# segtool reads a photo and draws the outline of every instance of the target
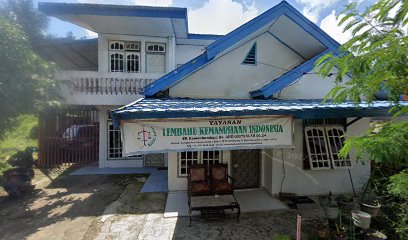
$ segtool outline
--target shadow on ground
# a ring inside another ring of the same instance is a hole
[[[133,182],[136,182],[135,175],[107,176],[70,176],[66,174],[62,174],[54,179],[47,174],[36,169],[36,177],[34,181],[36,188],[33,193],[27,195],[19,199],[13,199],[8,197],[4,192],[0,194],[0,239],[51,239],[81,239],[88,229],[95,217],[101,215],[106,207],[117,199],[126,187]]]

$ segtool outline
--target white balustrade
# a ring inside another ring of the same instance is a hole
[[[104,74],[96,72],[82,71],[63,71],[58,74],[57,79],[65,82],[72,93],[77,94],[106,95],[142,95],[145,87],[159,78],[162,74],[134,73],[130,74],[122,73],[117,74],[109,73]]]

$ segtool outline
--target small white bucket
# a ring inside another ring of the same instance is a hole
[[[367,229],[370,227],[371,219],[371,215],[365,212],[357,210],[352,210],[354,211],[351,211],[353,221],[355,226],[359,227],[363,229]]]

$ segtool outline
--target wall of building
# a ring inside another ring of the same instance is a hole
[[[143,167],[143,159],[133,160],[109,160],[108,157],[108,116],[107,112],[120,106],[99,106],[100,122],[100,129],[99,152],[99,168],[109,167],[107,168],[114,167]]]
[[[331,72],[333,75],[324,78],[316,74],[317,71],[315,70],[310,71],[309,73],[304,75],[289,86],[286,87],[273,95],[274,98],[283,99],[322,99],[329,93],[331,89],[336,86],[335,81],[336,74],[339,70],[337,68],[333,68]],[[351,78],[346,75],[343,82],[349,81]],[[314,85],[316,87],[310,87]]]
[[[280,192],[290,192],[298,194],[327,194],[330,190],[334,193],[348,192],[352,191],[351,183],[347,169],[313,170],[303,170],[303,140],[304,142],[302,120],[295,120],[295,135],[294,142],[295,148],[291,149],[269,149],[264,151],[272,156],[273,171],[272,174],[272,187],[269,191],[273,194],[277,194]],[[370,168],[369,163],[364,164],[357,162],[355,154],[350,154],[353,166],[350,170],[353,180],[356,189],[361,189],[364,185],[370,174]],[[347,127],[347,136],[364,134],[369,127],[370,122],[369,118],[364,118]],[[281,190],[282,180],[285,172],[285,176]],[[348,119],[349,122],[353,119]],[[285,170],[282,169],[285,165]]]
[[[176,66],[183,64],[184,64],[189,61],[201,54],[204,51],[205,47],[204,45],[176,45],[176,60],[175,58]]]
[[[203,69],[199,70],[177,84],[170,88],[170,96],[175,97],[208,98],[227,98],[250,99],[249,91],[256,89],[286,72],[281,69],[261,64],[258,62],[267,63],[285,69],[291,69],[303,62],[303,59],[289,48],[268,33],[263,33],[234,49],[210,63]],[[257,59],[258,63],[255,65],[248,65],[242,64],[250,49],[255,42],[257,43]]]
[[[303,170],[303,143],[304,141],[302,120],[295,120],[295,128],[294,148],[282,149],[264,149],[262,152],[261,173],[261,187],[276,196],[280,192],[290,192],[298,194],[327,194],[330,190],[334,193],[342,193],[352,191],[351,183],[347,169],[313,170]],[[169,191],[185,191],[187,188],[187,177],[178,177],[177,153],[168,153],[169,160],[168,167]],[[370,173],[370,167],[368,163],[364,164],[357,162],[355,154],[350,154],[353,166],[350,170],[353,180],[356,189],[362,189],[368,178]],[[347,127],[347,135],[358,135],[362,134],[369,128],[370,118],[364,118]],[[224,151],[224,159],[230,163],[230,151]]]
[[[273,157],[271,152],[270,151],[268,152],[264,150],[263,149],[261,153],[262,155],[262,166],[261,164],[262,177],[261,179],[262,187],[270,193],[271,193],[273,176],[272,177],[273,167]]]
[[[167,156],[168,160],[168,187],[169,191],[186,191],[187,189],[187,177],[185,177],[179,176],[178,171],[178,153],[176,152],[169,152]],[[223,151],[223,163],[227,163],[228,165],[229,173],[230,175],[231,166],[230,155],[230,151]]]

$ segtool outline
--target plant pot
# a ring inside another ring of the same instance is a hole
[[[371,215],[365,212],[358,210],[355,210],[351,211],[353,221],[355,226],[359,227],[363,229],[367,229],[370,227],[371,219]]]
[[[381,211],[381,205],[377,203],[378,204],[374,205],[366,203],[360,203],[360,207],[362,211],[369,213],[372,217],[376,217],[376,216],[380,215]]]
[[[388,237],[384,234],[380,232],[373,230],[369,229],[369,231],[365,234],[365,238],[363,239],[370,240],[386,240],[387,238]]]
[[[328,219],[333,220],[337,219],[339,214],[339,208],[336,206],[330,205],[332,206],[325,206],[324,208],[326,215]]]
[[[357,200],[353,198],[354,199],[348,199],[344,197],[340,196],[336,198],[335,197],[335,202],[336,201],[338,205],[341,210],[350,212],[351,211],[355,209],[356,209],[357,204]]]

